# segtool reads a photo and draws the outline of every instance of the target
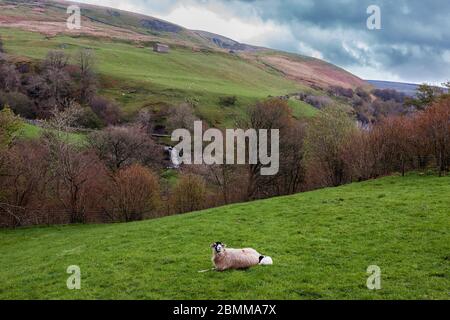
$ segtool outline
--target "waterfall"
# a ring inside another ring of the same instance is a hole
[[[181,161],[178,150],[175,148],[173,147],[169,149],[170,153],[170,157],[173,167],[173,168],[177,169],[180,167],[181,163]]]

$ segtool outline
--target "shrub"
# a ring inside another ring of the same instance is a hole
[[[121,169],[135,163],[147,165],[160,165],[163,154],[162,150],[156,144],[142,129],[135,127],[118,126],[114,127],[109,127],[101,131],[92,133],[89,137],[89,141],[92,147],[100,158],[106,165],[110,169],[114,171]]]
[[[286,131],[291,126],[293,119],[292,114],[292,110],[289,106],[286,100],[276,98],[272,98],[258,103],[247,110],[248,116],[248,122],[244,125],[248,128],[252,128],[256,130],[265,129],[279,129],[281,138],[282,137],[288,136]],[[268,177],[261,175],[261,169],[265,166],[259,161],[256,163],[248,165],[247,186],[247,191],[246,200],[251,200],[262,197],[261,195],[267,194],[267,187],[269,187],[271,183],[266,181]]]
[[[109,191],[109,196],[111,208],[110,211],[114,219],[127,222],[141,220],[145,218],[157,216],[160,203],[160,192],[158,179],[156,175],[148,169],[137,164],[131,166],[120,170],[114,175],[113,180],[112,187]]]
[[[194,126],[194,122],[196,119],[192,105],[184,103],[176,107],[170,107],[169,112],[167,119],[167,124],[169,128],[173,130],[182,128],[187,129],[192,131]]]
[[[4,92],[0,91],[0,106],[6,105],[6,104],[10,106],[11,110],[16,114],[28,119],[34,119],[36,116],[36,111],[32,102],[27,96],[19,92]]]
[[[405,101],[406,95],[393,89],[376,89],[372,91],[373,95],[374,95],[384,101],[394,100],[394,101],[398,103],[402,103]]]
[[[309,164],[314,164],[315,171],[319,168],[322,175],[322,179],[325,185],[332,186],[338,186],[349,181],[346,169],[346,165],[342,155],[342,151],[345,145],[352,133],[356,128],[352,119],[342,110],[335,108],[327,108],[317,116],[311,120],[308,129],[306,141],[306,150]]]
[[[0,89],[1,89],[8,92],[17,90],[20,85],[20,76],[16,68],[13,64],[3,64],[5,65],[0,65]]]
[[[358,87],[355,92],[358,97],[362,99],[362,100],[367,102],[371,100],[370,94],[367,91],[360,87]]]
[[[104,127],[104,123],[99,118],[90,108],[85,108],[79,118],[76,122],[77,126],[80,126],[84,128],[91,129],[99,129],[103,127]]]
[[[121,111],[118,105],[104,98],[99,96],[94,96],[91,100],[89,105],[92,110],[97,116],[101,120],[107,125],[115,125],[119,123],[121,119]]]
[[[173,193],[172,198],[174,209],[177,213],[182,213],[195,211],[203,208],[203,203],[205,199],[205,193],[206,189],[204,180],[199,176],[191,174],[183,175],[174,188],[172,192]]]
[[[338,86],[333,86],[328,89],[328,90],[330,94],[340,97],[351,98],[353,98],[354,94],[354,91],[350,88],[346,88]]]
[[[450,166],[450,96],[444,96],[435,102],[427,109],[421,115],[422,120],[421,125],[425,137],[432,148],[437,167],[439,171],[439,175],[443,175],[443,172],[448,171]]]
[[[305,97],[304,101],[309,104],[318,109],[321,109],[332,106],[333,104],[333,100],[330,98],[326,96],[319,96],[309,95]]]
[[[9,146],[12,142],[16,133],[20,128],[22,124],[20,120],[11,110],[8,105],[5,105],[3,109],[0,112],[0,148]]]
[[[234,106],[235,105],[237,101],[237,97],[235,96],[227,96],[225,97],[220,97],[219,100],[219,104],[226,107],[230,106]]]

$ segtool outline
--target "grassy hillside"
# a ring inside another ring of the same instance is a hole
[[[44,131],[45,130],[40,127],[28,123],[24,123],[16,134],[18,137],[28,139],[35,139],[41,137]],[[67,141],[70,143],[74,144],[81,145],[86,142],[86,137],[84,134],[80,133],[75,133],[71,132],[73,133],[67,133]]]
[[[357,299],[450,299],[450,178],[411,175],[405,178],[393,177],[287,197],[225,207],[189,214],[130,224],[67,226],[0,231],[0,298],[47,298],[84,299],[92,298],[181,299]],[[274,265],[269,267],[258,267],[245,271],[197,273],[211,266],[209,243],[220,240],[234,247],[251,246],[273,257]],[[82,289],[72,292],[66,288],[66,268],[70,265],[80,265],[82,276]],[[372,292],[366,288],[367,267],[374,264],[382,269],[382,290]]]
[[[102,93],[115,99],[122,104],[129,115],[146,106],[152,107],[164,104],[175,104],[188,100],[197,103],[196,111],[199,116],[213,124],[222,124],[242,115],[247,106],[270,95],[275,96],[291,93],[306,88],[285,78],[280,74],[259,64],[234,55],[220,52],[199,52],[181,48],[173,48],[170,54],[156,54],[148,47],[141,47],[128,43],[113,41],[98,41],[97,39],[62,36],[47,38],[41,34],[13,29],[4,28],[0,30],[8,53],[35,59],[43,59],[49,50],[65,48],[66,52],[73,55],[81,48],[90,48],[94,50],[103,89]],[[238,97],[237,105],[229,107],[219,106],[220,97],[233,95]],[[300,107],[307,111],[310,106]]]
[[[34,60],[43,59],[49,50],[62,49],[72,54],[82,48],[90,48],[95,51],[101,80],[101,94],[113,98],[123,106],[126,115],[130,118],[140,109],[147,107],[158,111],[170,105],[176,105],[187,101],[196,105],[195,114],[216,127],[233,126],[238,118],[242,117],[246,108],[257,101],[272,96],[280,96],[301,91],[324,95],[323,91],[317,92],[316,88],[324,89],[332,85],[355,88],[360,86],[365,87],[367,83],[342,69],[320,60],[268,49],[249,46],[224,37],[206,32],[189,30],[171,23],[147,16],[115,9],[84,4],[77,4],[81,7],[82,25],[81,30],[68,30],[66,25],[68,1],[20,1],[0,0],[0,34],[8,54]],[[296,117],[309,117],[317,112],[307,103],[295,101],[290,104]],[[154,53],[151,48],[156,41],[170,45],[172,51],[167,55]],[[222,107],[219,102],[223,96],[234,96],[238,97],[236,105],[229,107]]]

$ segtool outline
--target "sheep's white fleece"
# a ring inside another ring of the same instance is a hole
[[[261,255],[255,250],[251,248],[237,249],[225,248],[222,252],[218,253],[214,252],[212,260],[215,266],[216,270],[223,271],[229,269],[244,269],[261,264],[265,265],[272,264],[272,259],[269,257],[264,257],[260,263],[259,259]]]

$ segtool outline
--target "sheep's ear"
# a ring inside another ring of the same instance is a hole
[[[212,248],[213,248],[215,244],[213,243],[209,246]]]

